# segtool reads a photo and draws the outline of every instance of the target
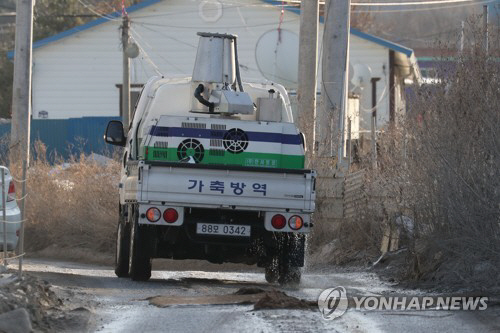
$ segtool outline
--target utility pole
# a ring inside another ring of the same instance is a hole
[[[316,117],[317,71],[318,31],[319,11],[319,0],[308,0],[301,3],[300,26],[299,58],[298,93],[297,92],[298,103],[299,121],[307,141],[307,151],[312,153],[314,136],[314,122],[310,121]]]
[[[11,139],[9,152],[10,164],[16,164],[21,166],[23,161],[29,162],[30,127],[31,113],[31,86],[32,64],[32,46],[33,24],[33,0],[18,0],[16,10],[15,54],[14,59],[14,70],[13,89],[12,110]]]
[[[350,0],[326,0],[324,31],[324,37],[322,65],[322,88],[321,92],[323,104],[323,108],[318,114],[316,118],[315,150],[319,158],[337,157],[337,167],[342,163],[344,139],[344,121],[345,109],[347,105],[347,85],[349,53],[350,13]]]
[[[22,169],[21,174],[15,173],[22,180],[21,209],[21,226],[19,238],[19,246],[18,253],[21,255],[19,259],[19,276],[22,277],[22,267],[24,248],[25,209],[26,187],[26,179],[27,169],[29,165],[30,151],[31,98],[32,56],[33,26],[33,0],[18,0],[16,7],[16,21],[15,44],[14,67],[12,110],[11,137],[9,152],[9,161],[10,165],[20,165]]]
[[[130,61],[126,51],[129,41],[129,35],[130,21],[128,15],[124,14],[123,17],[122,29],[123,65],[123,72],[122,95],[122,120],[125,130],[125,134],[127,134],[131,118],[130,109]]]

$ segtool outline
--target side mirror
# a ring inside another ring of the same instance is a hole
[[[301,143],[304,149],[304,151],[307,151],[307,147],[305,134],[301,132],[300,131],[300,135],[299,133],[300,137]]]
[[[114,145],[120,146],[124,147],[126,143],[126,139],[124,133],[123,124],[119,121],[113,120],[108,123],[105,135],[104,136],[105,142]]]

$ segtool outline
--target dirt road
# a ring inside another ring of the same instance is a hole
[[[396,293],[417,294],[417,292],[400,290],[379,280],[374,274],[365,272],[346,273],[324,272],[306,272],[299,288],[284,288],[266,283],[262,272],[235,271],[223,272],[210,272],[195,270],[171,271],[154,271],[150,282],[136,282],[115,277],[112,267],[99,266],[35,259],[25,261],[25,270],[52,284],[53,289],[64,302],[67,308],[87,313],[88,321],[83,321],[75,331],[104,332],[312,332],[417,332],[425,331],[486,332],[500,331],[500,308],[496,306],[484,311],[407,311],[403,312],[385,311],[361,311],[350,309],[341,317],[331,321],[324,320],[316,308],[297,310],[284,309],[268,310],[253,310],[253,305],[223,305],[203,304],[223,295],[231,294],[243,287],[257,287],[265,290],[278,289],[291,296],[315,302],[323,289],[342,285],[350,294],[378,295]],[[164,308],[151,305],[148,299],[157,296],[167,296],[171,299],[181,300],[179,305],[172,305]]]

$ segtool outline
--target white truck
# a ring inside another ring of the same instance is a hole
[[[107,143],[124,147],[119,194],[120,219],[117,232],[115,273],[119,277],[130,277],[134,280],[147,280],[151,277],[152,258],[200,259],[215,263],[234,262],[265,267],[266,281],[283,283],[300,283],[300,269],[303,265],[306,236],[313,226],[311,215],[315,209],[315,171],[304,169],[304,138],[294,124],[287,92],[282,86],[270,83],[242,83],[239,73],[236,36],[227,34],[199,33],[200,38],[193,75],[185,79],[152,78],[142,89],[127,135],[120,121],[113,121],[108,124],[105,137]]]

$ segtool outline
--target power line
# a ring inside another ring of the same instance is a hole
[[[428,5],[445,4],[464,3],[468,2],[469,3],[475,2],[475,0],[423,0],[421,1],[417,1],[395,2],[355,2],[351,3],[351,6],[365,6],[369,7],[386,6],[413,6]],[[299,4],[303,1],[296,0],[292,0],[291,3],[295,3]],[[320,1],[320,4],[324,5],[325,3],[324,1]]]
[[[169,16],[173,15],[192,14],[196,14],[200,12],[198,8],[194,10],[191,9],[182,11],[174,11],[148,15],[134,15],[135,18],[160,17]],[[226,5],[231,3],[227,1],[224,1],[224,10],[243,8],[253,7],[268,8],[277,8],[275,5],[262,3],[260,4],[243,4],[239,3],[236,5]],[[216,12],[219,10],[215,8],[213,9],[206,9],[207,12]],[[290,7],[289,5],[284,7]],[[300,8],[297,5],[296,8]]]
[[[444,4],[452,4],[456,3],[458,5],[453,5],[421,8],[379,9],[353,9],[351,13],[371,13],[410,12],[415,12],[464,7],[479,5],[495,2],[497,0],[430,0],[426,1],[415,1],[398,3],[394,2],[390,3],[350,3],[354,6],[374,7],[379,6],[410,6]],[[46,15],[42,17],[98,17],[110,20],[119,20],[111,14],[102,14],[91,8],[89,4],[85,3],[81,0],[78,0],[82,5],[94,14],[64,14]],[[162,17],[176,15],[199,13],[199,9],[196,10],[176,11],[160,13],[151,15],[134,15],[135,19],[141,18],[158,17]],[[276,5],[262,4],[240,4],[236,5],[223,6],[226,9],[234,9],[250,7],[268,7],[277,8]],[[156,24],[139,21],[135,21],[138,23],[147,24],[153,26],[157,26],[177,28],[188,29],[200,29],[195,27],[169,25],[167,24]],[[252,25],[247,27],[256,27],[260,26],[273,25],[273,23],[266,23],[264,24]],[[286,6],[299,8],[300,1],[288,1],[298,5]],[[232,26],[220,27],[221,28],[235,28]],[[297,21],[298,19],[284,21],[289,22]],[[208,9],[214,11],[217,9]]]
[[[368,2],[364,3],[364,2],[351,3],[351,5],[358,6],[410,6],[427,5],[444,4],[451,3],[449,4],[456,3],[472,2],[475,0],[431,0],[427,1],[420,1],[398,2],[391,2],[393,3],[385,2],[376,2],[378,3]]]
[[[417,6],[425,5],[431,7],[421,8],[415,8],[381,9],[355,9],[351,10],[351,13],[369,13],[378,12],[382,13],[387,12],[387,13],[394,12],[413,12],[426,11],[442,9],[447,9],[479,5],[494,2],[497,0],[426,0],[422,1],[394,2],[388,3],[390,2],[361,2],[351,3],[352,6],[359,7],[394,7]],[[298,0],[292,0],[291,3],[298,5],[302,2]],[[437,5],[444,5],[446,4],[450,4],[445,6],[434,6]],[[325,1],[319,3],[324,5]]]
[[[148,27],[145,24],[134,22],[141,26],[145,29],[156,33],[161,35],[167,38],[175,41],[188,46],[192,48],[197,48],[197,46],[186,42],[171,36],[166,34],[162,32]]]
[[[92,8],[91,9],[90,5],[81,0],[78,0],[79,3],[96,15],[107,20],[114,21],[118,21],[120,20],[109,15],[103,14],[98,12]]]
[[[199,30],[200,28],[201,27],[185,26],[179,26],[166,24],[150,23],[142,21],[139,21],[133,20],[133,22],[142,25],[154,26],[163,27],[175,28],[184,29],[190,29]],[[273,22],[271,23],[266,23],[251,25],[245,25],[244,27],[248,28],[266,26],[273,26],[277,23]],[[232,26],[217,26],[218,29],[229,29],[239,28],[243,27],[240,25],[234,25]],[[292,19],[283,21],[283,23],[289,23],[296,22],[300,19],[298,18],[294,18],[296,19]]]
[[[151,52],[152,51],[159,57],[169,65],[177,70],[182,72],[182,70],[177,66],[173,63],[171,62],[160,54],[154,51],[153,47],[133,28],[131,26],[131,29],[132,33],[136,35],[135,40],[139,47],[146,57],[144,58],[149,62],[150,62],[153,67],[155,71],[161,75],[163,75],[159,69],[159,68],[154,62],[150,56],[147,53],[138,40],[142,40],[140,41],[145,43],[143,44],[147,46],[150,48]]]
[[[476,1],[472,3],[464,3],[455,5],[441,6],[433,7],[419,8],[397,9],[391,9],[369,10],[352,10],[351,13],[376,13],[409,12],[416,12],[429,11],[443,9],[448,9],[466,7],[474,6],[484,4],[491,3],[497,0],[484,0],[480,1]]]
[[[411,41],[409,40],[416,41],[426,41],[425,38],[427,38],[439,36],[445,34],[451,34],[456,33],[460,31],[460,28],[455,28],[457,29],[452,29],[438,32],[430,34],[424,35],[420,35],[419,38],[406,37],[402,38],[401,37],[400,35],[396,35],[385,32],[384,32],[382,36],[384,35],[391,38],[397,38],[393,41],[397,43],[405,41]]]

